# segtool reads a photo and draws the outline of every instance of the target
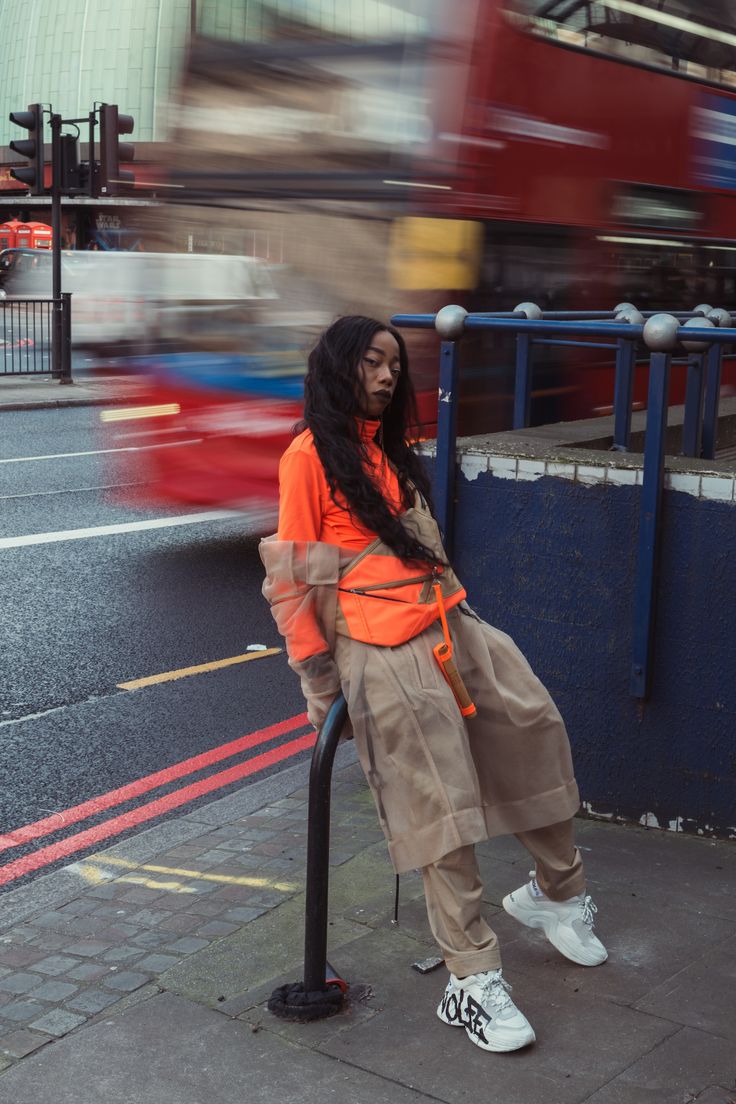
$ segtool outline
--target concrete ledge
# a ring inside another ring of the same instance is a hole
[[[564,470],[544,473],[527,464],[521,469],[532,477],[536,474],[556,474],[567,477],[564,466],[572,464],[611,469],[641,469],[647,416],[645,410],[632,415],[631,452],[612,452],[614,418],[610,416],[459,438],[457,444],[458,455],[462,460],[465,474],[465,458],[495,457],[493,474],[503,476],[504,471],[511,472],[514,460],[544,461],[546,465],[558,463]],[[736,473],[736,459],[728,457],[705,460],[680,456],[684,406],[672,406],[668,412],[667,449],[666,466],[669,471],[733,477]],[[721,400],[718,424],[718,448],[732,450],[736,445],[736,396]],[[427,441],[422,446],[423,455],[436,455],[436,441]],[[475,463],[478,471],[485,470],[480,460],[468,464],[468,479]],[[512,462],[504,465],[504,459]]]

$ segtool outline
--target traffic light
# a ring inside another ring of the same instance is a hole
[[[61,135],[61,195],[68,195],[79,189],[79,176],[78,143],[76,136],[70,135]]]
[[[45,193],[44,182],[44,173],[45,159],[43,138],[44,134],[43,108],[41,104],[30,104],[26,111],[9,113],[9,118],[11,122],[21,127],[29,132],[30,138],[10,142],[10,149],[24,157],[29,158],[29,166],[10,170],[10,175],[28,187],[33,195],[41,195]]]
[[[119,136],[132,133],[134,126],[134,119],[130,116],[119,114],[117,105],[105,105],[100,107],[100,159],[97,191],[99,195],[113,195],[118,193],[124,185],[134,183],[135,179],[134,172],[120,169],[120,163],[133,162],[136,148],[131,143],[119,143]]]
[[[61,161],[60,194],[69,196],[91,194],[89,189],[90,179],[89,162],[79,162],[78,138],[73,135],[66,134],[61,136]]]

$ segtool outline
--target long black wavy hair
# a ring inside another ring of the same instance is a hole
[[[381,418],[381,443],[386,456],[396,471],[405,509],[413,505],[415,487],[431,507],[429,480],[420,460],[407,441],[408,428],[418,426],[416,399],[410,376],[406,345],[400,333],[389,325],[367,316],[344,316],[335,321],[322,335],[309,355],[304,388],[305,397],[304,418],[296,427],[296,433],[309,427],[334,500],[339,493],[354,517],[374,533],[404,562],[422,561],[437,564],[446,562],[410,535],[391,509],[366,470],[367,449],[361,437],[356,419],[361,416],[361,362],[376,332],[390,333],[398,344],[401,369],[393,396]]]

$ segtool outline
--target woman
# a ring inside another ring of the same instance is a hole
[[[303,426],[281,459],[278,533],[260,543],[267,576],[264,591],[287,645],[290,664],[300,675],[311,722],[319,729],[337,691],[343,689],[359,758],[371,788],[396,872],[421,868],[430,926],[451,975],[437,1014],[447,1024],[463,1027],[474,1044],[491,1051],[512,1051],[535,1041],[533,1029],[509,997],[496,936],[481,916],[482,889],[473,844],[497,834],[514,833],[537,863],[530,882],[503,899],[504,909],[527,926],[541,928],[560,953],[581,965],[598,965],[608,956],[591,928],[595,907],[585,891],[581,857],[574,845],[572,819],[579,803],[565,727],[550,697],[509,637],[480,620],[466,603],[466,593],[448,563],[430,507],[428,478],[407,440],[408,427],[417,423],[405,344],[399,332],[368,317],[342,317],[324,333],[309,357]]]

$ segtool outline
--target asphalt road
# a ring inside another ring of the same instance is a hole
[[[251,779],[261,778],[309,754],[303,744],[310,727],[289,719],[303,715],[303,699],[283,653],[247,652],[250,645],[280,648],[282,644],[260,591],[263,574],[257,551],[258,539],[240,516],[100,536],[98,527],[193,513],[192,509],[139,511],[114,500],[116,485],[142,480],[145,469],[130,453],[124,467],[99,433],[99,411],[92,407],[0,413],[0,670],[0,871],[0,892],[99,845],[220,796]],[[131,690],[119,684],[247,654],[248,661]],[[43,535],[89,529],[82,539],[48,539]],[[287,722],[274,732],[243,741],[241,737]]]

